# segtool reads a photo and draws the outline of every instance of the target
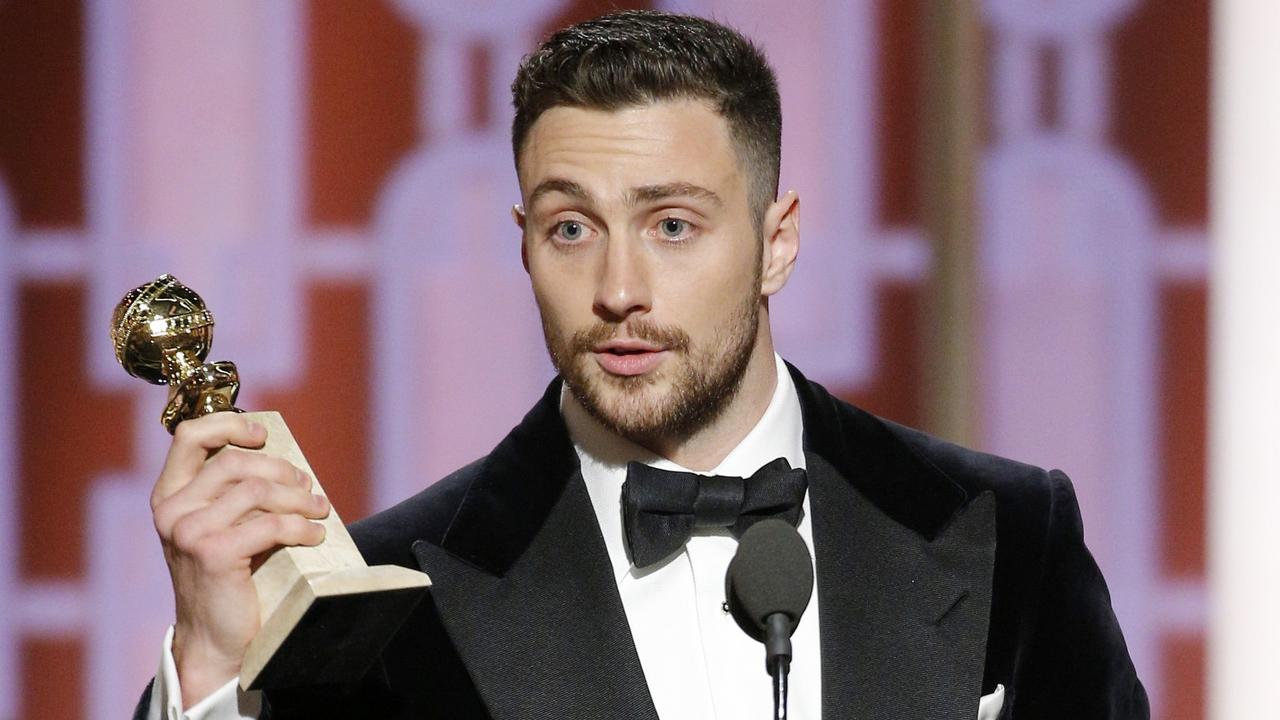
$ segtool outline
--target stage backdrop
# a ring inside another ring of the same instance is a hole
[[[218,320],[213,356],[240,364],[244,407],[282,410],[344,518],[354,520],[405,497],[489,448],[535,399],[551,376],[508,209],[518,198],[508,145],[509,83],[520,56],[548,29],[624,4],[562,0],[233,2],[0,1],[0,398],[0,718],[124,717],[153,669],[173,605],[146,500],[168,440],[158,421],[164,392],[126,377],[112,359],[107,319],[123,291],[167,271],[203,293]],[[982,24],[981,155],[971,172],[977,199],[975,428],[978,446],[1069,472],[1077,483],[1089,541],[1110,582],[1133,655],[1161,718],[1200,718],[1204,600],[1203,506],[1207,0],[987,0],[977,5]],[[716,16],[758,39],[779,69],[785,112],[783,181],[804,197],[805,231],[797,276],[775,304],[781,353],[841,395],[904,423],[928,417],[920,304],[935,257],[921,224],[923,5],[905,0],[689,0],[659,5]]]

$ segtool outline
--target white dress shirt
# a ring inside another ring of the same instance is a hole
[[[172,651],[174,628],[170,626],[164,639],[161,663],[154,679],[147,716],[148,720],[238,720],[256,720],[261,712],[261,691],[240,691],[237,677],[184,712],[180,685]]]

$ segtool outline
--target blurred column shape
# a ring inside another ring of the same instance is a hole
[[[372,508],[385,509],[490,449],[540,395],[552,373],[542,342],[541,327],[520,257],[521,232],[511,220],[511,207],[522,198],[512,166],[509,126],[514,112],[507,91],[523,54],[534,49],[539,26],[563,11],[564,0],[470,3],[444,3],[431,0],[398,0],[394,6],[420,34],[424,57],[418,97],[424,140],[401,160],[380,191],[371,226],[376,240],[372,279],[373,465]],[[470,127],[467,118],[477,79],[492,103],[485,126]],[[484,72],[473,77],[468,48],[483,48],[489,59]]]
[[[876,297],[878,235],[875,175],[878,59],[877,2],[868,0],[666,0],[654,4],[663,10],[704,15],[736,28],[763,49],[777,76],[783,116],[780,192],[795,188],[801,199],[802,233],[800,259],[784,291],[770,301],[770,317],[775,344],[782,356],[802,368],[808,377],[831,387],[854,387],[868,385],[877,374]]]
[[[945,3],[927,2],[921,3],[924,30],[923,129],[925,148],[920,176],[925,227],[932,246],[934,261],[923,302],[925,358],[924,412],[927,429],[952,441],[971,446],[975,440],[975,307],[977,302],[975,263],[975,177],[981,138],[980,120],[982,53],[980,20],[976,0],[957,0]]]
[[[112,309],[127,290],[166,271],[203,295],[218,322],[214,355],[236,361],[246,381],[242,397],[248,407],[255,392],[295,380],[303,350],[297,310],[302,304],[300,249],[297,245],[302,189],[304,38],[300,35],[305,7],[295,3],[258,3],[246,0],[211,3],[138,3],[96,0],[87,6],[88,33],[87,100],[89,230],[91,245],[89,348],[95,380],[110,388],[134,387],[113,360],[104,330]]]
[[[17,474],[19,452],[17,443],[8,440],[17,436],[18,422],[16,403],[11,402],[0,405],[0,443],[0,606],[7,609],[0,619],[0,717],[16,717],[20,698],[19,624],[12,619],[12,609],[19,601],[19,505]],[[18,363],[21,340],[18,336],[17,310],[19,277],[13,262],[0,262],[0,393],[9,398],[18,397]],[[8,258],[17,253],[16,230],[17,219],[4,177],[0,174],[0,258]]]
[[[979,209],[980,367],[982,449],[1042,466],[1063,468],[1075,482],[1088,544],[1103,571],[1131,655],[1159,716],[1164,690],[1159,633],[1171,619],[1159,569],[1158,418],[1156,414],[1159,285],[1156,238],[1162,233],[1161,220],[1148,180],[1109,138],[1111,82],[1107,38],[1133,12],[1135,0],[985,0],[981,5],[993,66],[988,82],[994,133],[983,155]],[[1050,53],[1058,61],[1029,74],[1025,66]],[[1036,110],[1046,101],[1065,111],[1047,114]]]
[[[1212,248],[1210,330],[1210,463],[1209,542],[1210,622],[1208,662],[1210,718],[1272,717],[1280,705],[1280,559],[1280,524],[1274,515],[1280,506],[1280,323],[1280,199],[1280,87],[1274,72],[1280,65],[1280,4],[1253,0],[1223,0],[1214,4],[1211,211]]]
[[[138,393],[132,426],[104,430],[133,445],[134,467],[92,479],[86,517],[87,576],[68,594],[86,608],[78,621],[85,640],[85,716],[102,716],[104,708],[129,708],[156,666],[160,641],[173,613],[169,582],[151,525],[148,496],[170,440],[156,420],[165,394],[128,378],[115,363],[106,329],[113,308],[127,289],[169,271],[203,295],[218,321],[212,359],[234,359],[246,381],[239,404],[254,408],[254,394],[295,383],[306,363],[300,323],[305,270],[297,241],[303,166],[304,5],[233,0],[215,3],[140,3],[121,0],[94,0],[86,3],[87,275],[90,298],[83,351],[96,386]],[[32,607],[56,597],[28,589]]]

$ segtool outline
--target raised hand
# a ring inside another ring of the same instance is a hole
[[[326,517],[331,507],[323,496],[311,494],[312,479],[287,461],[246,450],[263,446],[267,432],[262,426],[234,413],[218,412],[179,424],[162,470],[151,495],[153,516],[170,572],[175,594],[176,618],[173,650],[185,707],[189,707],[238,675],[247,648],[259,627],[259,602],[251,576],[255,557],[280,545],[317,545],[324,539],[324,527],[310,520]]]

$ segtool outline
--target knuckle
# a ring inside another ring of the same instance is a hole
[[[196,559],[197,563],[206,568],[212,568],[220,565],[226,544],[211,536],[207,536],[195,542],[188,554]]]
[[[272,536],[278,536],[284,533],[288,529],[287,517],[279,514],[272,513],[262,516],[261,521],[265,527]]]
[[[234,479],[243,479],[247,476],[253,474],[256,459],[252,453],[224,446],[210,462],[217,465],[219,471]]]
[[[280,458],[270,458],[271,462],[270,473],[273,478],[284,484],[296,484],[299,471],[292,463]]]
[[[194,478],[196,473],[185,470],[171,460],[166,463],[152,488],[150,500],[153,511],[176,493],[189,485]]]
[[[271,483],[261,478],[253,477],[255,478],[248,478],[242,481],[243,492],[247,495],[254,507],[261,507],[269,501],[271,496]]]
[[[220,469],[232,475],[237,475],[242,473],[246,470],[247,460],[245,453],[239,451],[231,448],[223,448],[215,457],[212,462],[217,464]]]
[[[231,448],[223,448],[210,456],[204,464],[200,472],[204,472],[212,470],[224,473],[228,475],[234,475],[235,465],[237,463],[236,454]]]
[[[282,523],[282,534],[290,543],[300,543],[305,542],[308,536],[308,529],[309,521],[298,515],[289,515],[282,518],[286,521]]]
[[[202,535],[199,526],[188,516],[176,522],[172,527],[171,542],[174,547],[185,554],[198,554],[198,550],[202,547]]]
[[[186,420],[176,425],[173,435],[173,443],[186,445],[196,443],[198,439],[198,426],[194,424],[194,420]]]
[[[169,509],[169,505],[163,502],[156,504],[153,508],[153,522],[157,531],[162,539],[171,537],[173,533],[176,518],[172,517],[173,513]]]

